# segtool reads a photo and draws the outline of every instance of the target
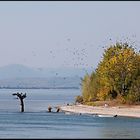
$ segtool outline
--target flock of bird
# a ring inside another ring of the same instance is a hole
[[[74,48],[72,49],[71,47],[67,47],[64,49],[64,53],[66,53],[66,57],[68,58],[64,58],[63,62],[63,66],[72,66],[73,64],[73,67],[78,68],[79,68],[79,67],[84,69],[90,66],[89,65],[87,62],[88,54],[88,53],[86,48]],[[52,58],[55,58],[55,53],[57,52],[50,50],[49,52]],[[71,39],[69,38],[66,40],[69,42],[71,42]],[[87,45],[87,43],[84,43],[84,45]],[[91,47],[93,46],[91,43]]]
[[[73,48],[69,46],[66,46],[65,50],[64,51],[65,54],[66,52],[66,56],[63,61],[63,66],[72,66],[72,64],[74,68],[81,68],[85,71],[87,72],[87,68],[90,69],[88,68],[94,69],[92,65],[91,67],[88,62],[88,52],[89,52],[91,51],[87,49],[90,49],[85,46],[87,46],[87,43],[85,42],[82,44],[86,47],[83,48],[84,47],[78,48]],[[56,58],[55,55],[56,52],[51,50],[49,51],[51,52],[49,52],[53,59]],[[67,38],[66,40],[69,44],[70,42],[71,44],[72,40],[71,38]],[[90,47],[94,47],[94,45],[92,44],[90,44]],[[128,38],[126,38],[127,42],[130,41]],[[58,74],[60,73],[55,73],[56,76],[60,75]],[[103,46],[101,47],[104,49],[107,47]],[[108,40],[112,42],[112,39],[111,38]]]

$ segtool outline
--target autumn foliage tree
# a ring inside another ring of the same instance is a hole
[[[104,51],[103,58],[99,63],[97,67],[95,72],[90,75],[86,75],[83,80],[82,83],[82,90],[83,100],[88,101],[92,101],[90,100],[97,98],[95,99],[102,100],[115,99],[124,103],[131,103],[140,102],[140,54],[137,52],[135,52],[134,48],[127,43],[118,43],[118,42],[114,45],[112,45]]]

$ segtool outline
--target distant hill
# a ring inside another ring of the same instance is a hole
[[[72,77],[76,76],[83,77],[85,75],[86,71],[82,69],[78,68],[46,68],[48,69],[42,68],[32,68],[22,65],[16,64],[12,64],[14,65],[9,65],[2,67],[0,67],[0,79],[18,78],[22,78],[37,77]],[[88,70],[89,73],[92,70]]]
[[[11,65],[5,66],[4,67],[0,67],[0,87],[3,88],[76,88],[80,87],[81,78],[85,75],[86,72],[82,69],[70,68],[50,68],[46,69],[40,68],[37,69],[28,67],[23,65],[15,64]]]
[[[4,79],[0,79],[0,88],[80,88],[80,78],[78,77],[52,77],[48,78],[18,78]]]
[[[33,77],[37,74],[39,74],[33,69],[22,65],[14,64],[13,65],[9,65],[2,67],[0,67],[0,79],[7,79],[11,78],[24,77]]]

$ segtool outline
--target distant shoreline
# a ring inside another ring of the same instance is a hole
[[[80,113],[81,114],[91,114],[95,115],[93,114],[109,115],[114,115],[128,117],[140,118],[140,105],[126,106],[113,106],[115,107],[111,106],[112,107],[108,106],[109,107],[101,106],[96,106],[80,105],[69,105],[65,106],[61,106],[60,109],[64,112]]]
[[[81,89],[78,87],[0,87],[0,89]]]

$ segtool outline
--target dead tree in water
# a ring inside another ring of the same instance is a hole
[[[25,94],[21,93],[15,93],[11,94],[15,96],[15,95],[20,99],[21,105],[21,112],[24,112],[24,104],[23,99],[26,98],[26,92]]]

